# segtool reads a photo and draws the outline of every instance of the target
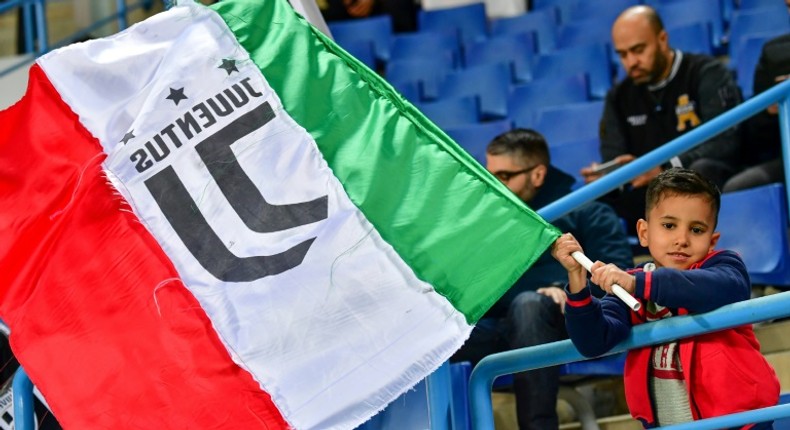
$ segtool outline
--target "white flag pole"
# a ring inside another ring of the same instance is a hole
[[[630,307],[632,310],[637,311],[641,308],[641,304],[631,295],[618,284],[613,284],[612,289],[613,293]],[[570,255],[590,273],[593,263],[589,258],[577,250]]]

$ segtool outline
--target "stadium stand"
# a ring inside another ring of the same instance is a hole
[[[517,33],[528,32],[534,32],[537,37],[537,52],[542,53],[547,53],[555,50],[556,44],[556,28],[559,23],[557,10],[553,7],[549,7],[544,9],[534,10],[526,14],[513,17],[503,18],[492,20],[490,24],[490,35],[495,36]]]
[[[439,99],[473,95],[479,96],[480,102],[480,109],[483,119],[501,119],[507,117],[507,99],[511,84],[511,75],[510,68],[505,64],[497,63],[454,71],[446,75],[439,85]]]
[[[390,42],[393,32],[391,18],[387,15],[382,15],[373,17],[347,21],[338,21],[327,24],[331,33],[336,42],[341,46],[345,47],[349,43],[362,40],[372,42],[376,60],[386,63],[389,59],[389,48]]]
[[[486,39],[488,34],[487,21],[484,3],[475,3],[470,5],[427,11],[422,9],[418,13],[418,27],[419,31],[436,31],[441,32],[456,31],[463,44]]]
[[[536,35],[532,32],[526,33],[504,34],[492,37],[486,40],[472,43],[463,47],[464,67],[474,67],[486,64],[497,63],[507,63],[511,69],[513,81],[524,82],[531,80],[531,65],[536,54]]]
[[[477,96],[468,96],[464,97],[443,99],[435,102],[419,104],[417,107],[430,119],[441,128],[477,123],[480,116],[479,102]]]

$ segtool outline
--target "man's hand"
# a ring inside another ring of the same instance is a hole
[[[560,308],[562,313],[564,313],[565,304],[567,297],[564,290],[558,287],[552,287],[545,287],[537,289],[536,292],[552,299]]]
[[[374,4],[374,0],[344,0],[344,4],[348,13],[354,17],[365,17],[369,16],[373,8]]]
[[[582,168],[580,171],[580,173],[583,177],[586,184],[594,181],[600,178],[606,174],[605,172],[600,172],[596,171],[596,167],[600,164],[598,163],[592,163],[590,166]],[[637,158],[630,154],[623,154],[618,156],[613,159],[614,162],[621,166]]]
[[[636,281],[635,276],[624,271],[613,264],[606,264],[599,261],[593,264],[591,272],[592,274],[591,281],[599,286],[609,294],[613,294],[612,290],[613,284],[618,284],[631,295],[634,295]]]
[[[631,181],[631,185],[635,188],[643,187],[648,185],[650,181],[661,173],[662,169],[660,166],[658,166],[638,176]]]

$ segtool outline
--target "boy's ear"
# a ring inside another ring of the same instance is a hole
[[[638,219],[636,229],[640,245],[643,247],[648,247],[648,222],[644,219]]]
[[[711,241],[708,252],[712,252],[714,249],[720,237],[721,233],[717,231],[716,233],[715,231],[711,237]]]

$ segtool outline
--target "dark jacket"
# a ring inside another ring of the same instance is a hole
[[[607,93],[601,127],[601,154],[604,162],[623,154],[631,154],[638,157],[659,147],[738,104],[741,98],[740,92],[729,70],[713,57],[685,53],[675,50],[675,57],[669,77],[664,81],[655,85],[636,84],[630,79],[623,80]],[[684,167],[688,167],[699,158],[713,158],[735,165],[739,149],[739,131],[734,127],[679,156],[680,161]]]
[[[599,260],[625,268],[633,265],[633,256],[622,223],[611,207],[599,202],[590,202],[553,221],[553,225],[563,232],[570,232],[579,240],[585,250],[586,255],[594,261]],[[521,277],[489,311],[485,316],[500,318],[506,316],[510,303],[522,291],[533,291],[541,287],[555,284],[561,286],[567,282],[567,272],[551,255],[550,250],[546,250],[541,256]],[[574,178],[558,169],[550,166],[545,181],[529,205],[531,209],[537,210],[571,192]]]
[[[632,311],[615,296],[607,296],[601,300],[591,297],[588,288],[569,296],[566,308],[566,325],[570,338],[581,353],[590,357],[602,354],[626,338],[634,325],[646,322],[647,300],[671,308],[672,315],[679,315],[708,312],[724,305],[749,299],[751,287],[744,263],[737,254],[730,251],[718,251],[710,254],[702,261],[685,270],[660,268],[653,272],[635,271],[636,287],[634,295],[643,305],[638,313]],[[700,419],[776,405],[779,395],[779,382],[773,369],[760,353],[759,344],[750,325],[743,326],[679,340],[680,359],[694,419]],[[624,377],[627,404],[633,417],[641,421],[646,428],[656,426],[653,403],[650,398],[648,382],[652,346],[630,350],[627,355]]]

